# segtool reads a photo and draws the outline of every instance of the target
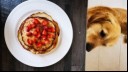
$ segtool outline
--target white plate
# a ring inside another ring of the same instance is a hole
[[[59,61],[66,55],[70,48],[72,42],[73,36],[73,32],[70,20],[69,19],[65,12],[58,6],[55,4],[49,1],[43,0],[28,0],[30,1],[26,1],[20,4],[15,8],[13,10],[8,17],[5,26],[5,30],[4,34],[5,36],[5,40],[9,50],[16,59],[25,64],[30,66],[37,67],[44,67],[52,65],[58,62]],[[61,30],[61,39],[58,46],[57,47],[54,51],[48,54],[39,55],[35,55],[28,51],[24,49],[23,48],[20,44],[17,38],[17,32],[20,25],[22,21],[30,15],[34,13],[38,12],[40,11],[45,12],[51,16],[52,16],[53,19],[58,22],[59,26]]]

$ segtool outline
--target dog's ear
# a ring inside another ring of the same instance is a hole
[[[117,20],[114,16],[113,14],[106,12],[97,12],[93,14],[91,14],[89,15],[87,21],[88,22],[87,27],[91,26],[89,25],[93,23],[95,23],[93,24],[100,23],[106,21],[108,21],[112,23],[113,24],[117,24],[118,21]]]
[[[88,19],[88,23],[97,23],[95,22],[99,23],[107,20],[110,21],[107,14],[102,12],[96,12],[95,14],[91,15]]]
[[[96,13],[88,15],[87,22],[87,27],[91,27],[89,26],[92,25],[94,22],[94,24],[99,23],[106,21],[110,21],[110,20],[106,14],[107,13],[100,12],[96,12]]]

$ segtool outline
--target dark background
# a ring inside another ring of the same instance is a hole
[[[86,14],[87,4],[87,0],[49,0],[55,3],[61,7],[68,15],[72,23],[74,34],[73,42],[70,51],[68,53],[62,60],[55,64],[51,66],[43,68],[36,68],[27,66],[23,64],[14,58],[9,51],[6,45],[4,37],[4,30],[5,22],[7,18],[7,17],[12,10],[12,9],[25,0],[0,0],[0,71],[8,71],[12,70],[19,71],[51,71],[81,71],[85,70],[85,32]]]

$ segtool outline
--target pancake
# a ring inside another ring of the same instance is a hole
[[[22,22],[20,27],[18,31],[18,39],[21,44],[23,47],[25,49],[35,54],[44,54],[49,52],[55,48],[58,42],[58,38],[60,33],[60,30],[57,22],[52,19],[52,17],[47,14],[43,12],[39,12],[34,14],[33,14],[26,19]]]

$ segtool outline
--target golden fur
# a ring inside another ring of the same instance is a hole
[[[98,46],[112,46],[116,43],[119,38],[122,32],[125,36],[125,42],[127,42],[127,11],[124,9],[116,8],[112,8],[100,6],[98,6],[96,7],[91,8],[88,10],[87,23],[87,33],[86,37],[87,47],[87,51],[91,51],[92,49],[97,47]]]

